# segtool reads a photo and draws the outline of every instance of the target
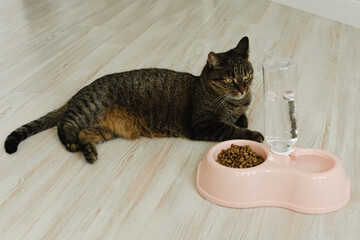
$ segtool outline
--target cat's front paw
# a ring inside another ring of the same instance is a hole
[[[264,137],[260,132],[256,131],[252,131],[251,138],[250,140],[256,141],[260,143],[264,141]]]

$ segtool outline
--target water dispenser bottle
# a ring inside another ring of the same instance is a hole
[[[292,146],[296,143],[298,134],[297,121],[296,92],[297,67],[295,61],[288,59],[273,59],[263,64],[263,85],[264,93],[265,125],[265,142],[271,146],[272,153],[280,154],[284,154],[286,155],[293,151]]]

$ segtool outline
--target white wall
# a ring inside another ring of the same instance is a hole
[[[320,16],[339,22],[359,28],[360,28],[360,0],[269,0],[281,4],[288,6]]]

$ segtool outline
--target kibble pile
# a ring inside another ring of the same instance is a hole
[[[263,157],[251,149],[250,146],[246,145],[244,146],[240,146],[232,144],[230,148],[226,149],[224,149],[218,154],[218,158],[216,161],[221,164],[228,167],[237,168],[248,168],[256,166],[264,162],[265,161]]]

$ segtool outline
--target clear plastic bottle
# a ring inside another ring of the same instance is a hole
[[[273,59],[263,64],[263,77],[265,120],[265,141],[270,145],[273,152],[279,154],[288,154],[293,150],[292,146],[296,143],[298,134],[297,121],[296,92],[297,67],[295,62],[289,59]]]

